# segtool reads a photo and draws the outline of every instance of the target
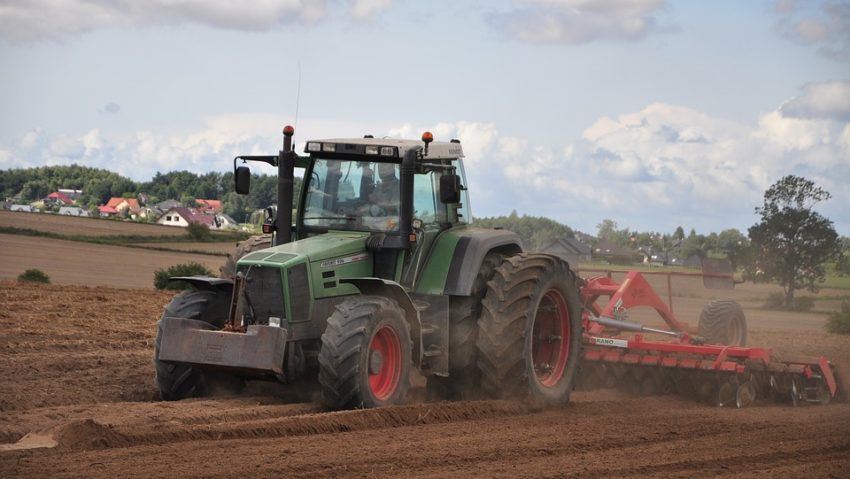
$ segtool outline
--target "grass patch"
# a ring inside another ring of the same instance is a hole
[[[820,283],[818,287],[825,288],[846,289],[850,290],[850,276],[846,276],[828,275],[824,283]]]

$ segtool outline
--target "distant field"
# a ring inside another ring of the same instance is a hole
[[[0,226],[28,229],[71,235],[102,236],[125,235],[180,236],[186,236],[186,229],[168,226],[110,220],[98,218],[83,218],[50,214],[15,212],[0,210]]]
[[[204,264],[214,275],[218,275],[218,269],[224,262],[224,258],[220,256],[159,251],[88,243],[18,235],[0,234],[0,279],[14,279],[26,269],[37,268],[48,274],[52,282],[58,284],[76,284],[125,288],[153,289],[154,271],[173,265],[193,261]]]

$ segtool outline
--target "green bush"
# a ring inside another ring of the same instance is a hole
[[[826,327],[828,332],[838,334],[850,334],[850,303],[844,301],[842,304],[841,311],[837,312],[831,313],[827,321]]]
[[[207,225],[199,223],[190,223],[187,229],[188,236],[197,241],[203,241],[209,239],[211,235],[210,231]]]
[[[805,312],[813,309],[815,302],[814,298],[810,296],[799,296],[795,297],[793,307],[789,308],[785,306],[785,297],[783,293],[778,292],[768,294],[765,303],[765,308],[773,310],[788,310]]]
[[[190,288],[189,284],[183,281],[169,282],[168,278],[172,277],[187,276],[212,276],[211,271],[201,264],[196,262],[187,263],[174,265],[166,269],[160,269],[155,271],[154,282],[154,286],[158,289],[163,289],[182,290]]]
[[[17,280],[21,282],[43,283],[50,284],[50,279],[48,275],[42,271],[38,269],[28,269],[17,277]]]

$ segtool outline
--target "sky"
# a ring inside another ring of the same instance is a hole
[[[548,217],[593,235],[604,218],[632,230],[671,233],[679,226],[705,234],[735,227],[743,232],[759,220],[754,211],[769,186],[787,174],[805,176],[833,195],[815,208],[834,222],[837,233],[850,237],[850,5],[849,1],[477,0],[254,0],[0,0],[0,169],[75,164],[112,170],[140,182],[170,170],[229,172],[236,154],[275,154],[281,145],[283,125],[294,124],[298,149],[309,139],[371,135],[418,139],[426,129],[438,140],[461,139],[474,217],[516,213]]]

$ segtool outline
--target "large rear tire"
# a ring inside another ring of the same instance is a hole
[[[581,342],[581,307],[575,278],[567,263],[551,255],[523,253],[509,258],[498,267],[485,295],[476,345],[478,350],[477,364],[481,372],[481,388],[495,398],[530,398],[536,402],[547,404],[559,404],[567,402],[574,385],[579,362]]]
[[[737,302],[728,300],[715,300],[706,305],[701,312],[698,325],[698,334],[709,344],[717,344],[737,346],[745,346],[747,338],[747,328],[746,319],[742,308]]]
[[[501,255],[491,253],[485,257],[473,284],[471,295],[467,297],[451,297],[449,305],[449,377],[429,376],[426,385],[429,398],[453,400],[474,399],[479,393],[480,373],[477,364],[477,353],[476,342],[478,330],[478,322],[482,309],[482,301],[487,289],[487,283],[493,276],[496,268],[504,260]]]
[[[327,321],[327,328],[322,336],[322,346],[319,355],[319,378],[324,406],[331,410],[379,407],[403,403],[409,386],[412,350],[409,328],[404,312],[395,300],[377,296],[355,296],[340,303]]]
[[[272,239],[272,234],[265,234],[248,237],[249,238],[239,243],[232,254],[229,254],[224,265],[220,267],[220,273],[219,277],[230,279],[234,278],[236,274],[236,264],[240,258],[251,252],[271,247]]]
[[[187,318],[205,322],[220,330],[226,322],[231,295],[222,292],[200,291],[188,290],[176,295],[166,307],[158,324],[154,345],[155,380],[163,400],[173,401],[195,396],[200,396],[223,388],[228,392],[238,392],[244,384],[244,380],[229,374],[206,372],[181,364],[167,363],[159,360],[159,355],[164,325],[171,318]]]

